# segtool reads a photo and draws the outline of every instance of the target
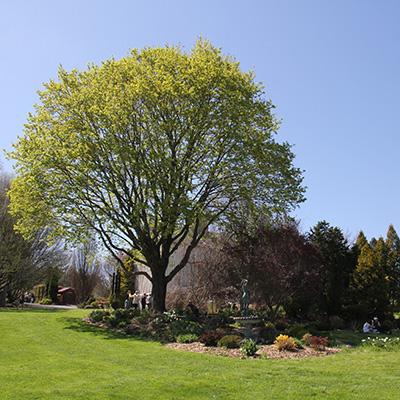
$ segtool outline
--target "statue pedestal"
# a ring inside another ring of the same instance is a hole
[[[261,321],[261,318],[260,318],[256,316],[244,316],[240,317],[234,317],[233,320],[246,328],[245,332],[245,336],[246,338],[250,338],[252,337],[252,333],[251,326],[255,325]]]

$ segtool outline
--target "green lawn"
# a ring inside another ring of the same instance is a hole
[[[400,352],[352,350],[328,357],[291,360],[245,359],[233,359],[166,349],[161,344],[143,341],[85,324],[80,319],[89,313],[84,310],[64,311],[0,309],[0,399],[7,399],[122,399],[126,400],[169,399],[304,399],[315,398],[348,399],[398,399],[400,392]]]

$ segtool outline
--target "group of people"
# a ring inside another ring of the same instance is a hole
[[[363,332],[366,333],[377,333],[381,331],[381,325],[379,321],[378,317],[374,317],[371,321],[368,321],[364,323],[363,328]]]
[[[27,293],[29,292],[22,292],[19,297],[19,301],[21,305],[24,303],[34,303],[35,301],[35,296],[33,292]]]
[[[141,294],[137,290],[133,295],[130,290],[128,290],[125,301],[125,309],[129,310],[131,308],[144,310],[145,309],[151,310],[153,301],[152,297],[150,293],[145,293]]]

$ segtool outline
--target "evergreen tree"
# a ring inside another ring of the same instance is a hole
[[[352,287],[354,295],[354,299],[359,305],[363,305],[359,317],[367,317],[373,314],[382,316],[387,312],[389,303],[389,286],[386,271],[387,250],[383,238],[379,238],[379,240],[372,240],[373,247],[371,244],[365,243],[361,249],[361,252],[358,258],[358,264],[353,274]]]
[[[342,310],[345,295],[349,282],[349,278],[351,271],[350,252],[347,240],[344,236],[340,228],[336,227],[332,227],[327,221],[320,221],[311,231],[310,237],[312,242],[317,249],[321,266],[321,274],[324,288],[324,292],[321,298],[321,307],[330,315],[340,315]]]
[[[387,254],[386,273],[388,277],[389,290],[390,306],[392,312],[399,308],[400,300],[400,240],[393,226],[394,225],[390,225],[388,230],[386,239],[385,244],[387,250]]]

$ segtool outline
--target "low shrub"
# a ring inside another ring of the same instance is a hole
[[[242,355],[246,357],[250,357],[252,356],[258,351],[259,347],[256,341],[251,339],[248,339],[244,341],[241,346]]]
[[[116,309],[115,311],[114,309],[110,316],[107,320],[110,326],[115,327],[120,327],[125,326],[130,322],[134,315],[133,311],[122,309]]]
[[[304,334],[301,340],[304,345],[306,346],[310,346],[310,339],[312,336],[312,334],[311,333],[308,333]]]
[[[286,350],[289,351],[295,351],[297,347],[296,344],[295,340],[293,338],[286,335],[281,334],[275,339],[274,343],[276,348],[280,351]]]
[[[326,347],[328,341],[328,337],[323,337],[311,336],[309,339],[310,346],[316,351],[324,351]]]
[[[225,335],[227,336],[223,336],[217,343],[218,347],[224,347],[228,349],[233,349],[238,348],[240,347],[240,343],[241,337],[237,335]]]
[[[301,338],[308,332],[303,324],[295,324],[290,327],[289,332],[292,337]]]
[[[151,315],[149,311],[147,310],[141,310],[141,311],[136,309],[135,316],[135,318],[139,324],[147,324],[151,318]]]
[[[200,324],[192,321],[184,320],[174,320],[176,321],[172,321],[169,325],[169,329],[174,336],[177,337],[180,335],[189,334],[195,334],[199,336],[203,334],[204,329],[203,325]]]
[[[88,317],[93,322],[102,322],[105,317],[110,315],[110,313],[106,311],[100,310],[95,310],[91,312]]]
[[[171,322],[179,320],[179,318],[178,314],[176,310],[170,310],[163,313],[163,315],[164,321],[167,323],[171,323]]]
[[[276,337],[277,332],[274,324],[270,322],[266,322],[264,326],[259,329],[259,337],[266,343],[273,343]]]
[[[186,334],[182,335],[179,335],[177,338],[177,342],[180,343],[190,343],[197,342],[199,338],[197,335],[193,334]]]
[[[217,346],[218,342],[222,337],[220,333],[207,331],[203,333],[199,339],[199,341],[205,345],[206,346],[214,347]]]
[[[51,298],[45,297],[38,303],[44,305],[49,305],[53,304],[53,302]]]
[[[286,321],[282,319],[280,319],[275,321],[275,326],[278,331],[285,331],[287,329],[288,325]]]

